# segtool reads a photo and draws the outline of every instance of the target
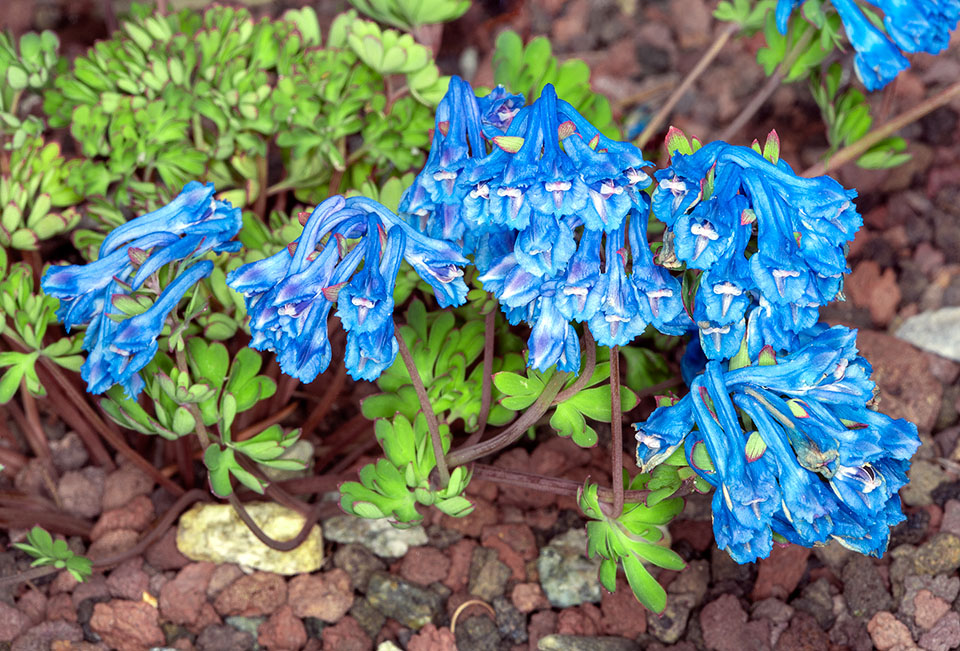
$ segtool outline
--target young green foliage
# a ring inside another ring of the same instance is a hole
[[[5,250],[0,249],[0,277],[4,278],[0,286],[0,332],[14,341],[26,351],[0,351],[0,369],[6,369],[0,377],[0,404],[8,402],[18,390],[22,381],[33,396],[45,396],[46,392],[38,377],[35,366],[43,355],[60,366],[72,371],[79,371],[84,359],[80,354],[82,341],[80,337],[64,337],[45,346],[44,340],[49,326],[56,323],[55,313],[58,303],[57,299],[36,291],[32,271],[26,263],[17,263],[11,266],[7,274],[7,255]]]
[[[470,0],[350,0],[351,4],[364,14],[380,22],[408,31],[414,31],[422,26],[454,20],[464,14],[470,6]]]
[[[614,123],[609,103],[606,98],[593,92],[590,86],[590,68],[580,59],[570,59],[560,64],[553,54],[549,40],[542,36],[535,38],[525,46],[520,36],[512,30],[507,30],[498,35],[493,56],[494,77],[495,83],[503,85],[512,92],[523,94],[529,103],[536,100],[546,84],[554,84],[557,94],[572,105],[605,135],[614,138],[619,137],[619,127]]]
[[[470,472],[462,465],[451,472],[449,484],[443,489],[437,489],[430,480],[430,476],[437,464],[425,416],[421,412],[412,422],[400,413],[391,420],[380,418],[375,423],[376,436],[386,456],[375,464],[369,464],[360,470],[360,482],[346,482],[340,486],[341,506],[345,512],[364,518],[388,518],[397,527],[407,527],[419,523],[423,516],[417,511],[417,505],[434,506],[447,515],[462,517],[473,511],[473,505],[462,494],[470,480]],[[451,439],[449,427],[441,424],[440,433],[444,454],[449,450]]]
[[[26,543],[16,543],[12,545],[36,559],[31,563],[31,567],[48,566],[58,569],[66,569],[78,582],[82,582],[92,575],[92,563],[90,559],[76,554],[69,548],[64,540],[60,539],[54,540],[48,532],[39,526],[34,526],[28,534]]]
[[[484,323],[482,319],[469,320],[456,328],[457,319],[451,311],[445,311],[428,314],[422,301],[413,300],[406,313],[407,325],[398,328],[410,350],[438,420],[449,425],[461,419],[467,432],[478,428],[483,378],[482,354],[484,342]],[[362,404],[362,413],[369,419],[388,418],[398,413],[411,420],[421,409],[408,372],[402,360],[398,358],[376,381],[383,392],[366,398]],[[513,419],[516,410],[506,405],[493,403],[487,422],[493,426],[504,425]],[[518,370],[524,367],[522,356],[508,353],[494,357],[494,371],[510,369]],[[494,400],[499,396],[494,391]]]
[[[587,418],[601,422],[611,422],[611,397],[609,381],[610,362],[597,363],[590,378],[581,390],[569,398],[557,404],[550,418],[550,425],[559,436],[570,437],[580,447],[592,447],[597,444],[598,434],[587,422]],[[503,395],[499,404],[508,409],[523,410],[534,403],[555,371],[551,369],[544,373],[527,368],[525,376],[512,372],[499,372],[494,377],[494,385]],[[625,386],[621,386],[621,411],[628,411],[636,405],[638,399],[636,394]],[[570,377],[561,392],[576,381],[576,377]]]
[[[602,510],[598,497],[598,485],[587,482],[579,492],[578,501],[581,510],[591,519],[587,524],[588,546],[587,553],[590,558],[598,556],[602,559],[599,578],[604,587],[611,592],[615,591],[618,566],[622,566],[629,584],[638,601],[655,613],[662,613],[666,605],[666,593],[645,567],[645,563],[676,571],[682,570],[686,565],[680,556],[663,544],[665,526],[682,510],[683,500],[679,498],[659,501],[656,505],[626,504],[622,514],[616,519],[610,517]],[[640,490],[646,487],[649,477],[639,473],[631,482],[625,475],[624,482],[628,490]]]
[[[28,114],[23,108],[27,103],[23,100],[31,94],[39,93],[47,87],[52,77],[66,63],[58,56],[59,40],[53,32],[46,30],[39,34],[30,32],[21,36],[18,46],[14,38],[5,33],[0,33],[0,82],[0,126],[0,139],[5,149],[16,151],[24,145],[28,138],[40,136],[46,126],[38,116]]]

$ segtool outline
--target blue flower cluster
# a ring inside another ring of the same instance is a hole
[[[851,200],[857,195],[827,176],[810,179],[798,177],[782,159],[774,164],[750,148],[714,142],[689,155],[674,154],[671,166],[655,173],[659,184],[653,194],[653,214],[665,223],[673,237],[674,255],[690,269],[702,270],[694,302],[693,316],[705,357],[714,360],[729,359],[738,353],[746,331],[747,314],[753,314],[749,351],[753,359],[765,344],[780,350],[794,350],[800,334],[818,322],[819,307],[840,297],[843,273],[848,272],[845,257],[845,243],[852,239],[863,222]]]
[[[102,393],[117,384],[122,385],[129,397],[135,398],[145,385],[138,372],[152,360],[158,349],[157,341],[168,315],[192,286],[212,272],[213,262],[201,259],[185,269],[165,287],[151,307],[144,312],[124,319],[115,304],[142,286],[155,273],[170,263],[181,261],[183,268],[210,252],[231,252],[240,249],[240,242],[231,241],[242,226],[240,210],[226,202],[213,200],[214,186],[191,181],[171,203],[155,211],[136,218],[113,230],[102,242],[97,260],[88,264],[50,267],[40,282],[44,293],[61,299],[57,315],[68,331],[77,326],[87,326],[82,348],[89,353],[80,373],[91,393]]]
[[[638,462],[644,470],[656,465],[683,444],[690,466],[716,489],[713,499],[714,532],[717,544],[741,564],[768,556],[774,539],[810,546],[834,539],[855,551],[880,556],[887,547],[890,526],[904,520],[897,490],[905,484],[910,458],[920,445],[915,425],[904,420],[895,420],[866,407],[875,394],[869,364],[856,354],[855,332],[838,325],[831,328],[821,325],[805,332],[801,346],[777,359],[772,348],[765,348],[754,364],[727,371],[724,362],[708,361],[703,372],[692,380],[689,394],[672,406],[660,406],[644,424],[635,424]]]
[[[886,29],[886,34],[871,22],[853,0],[831,0],[843,24],[850,42],[857,53],[854,60],[857,74],[868,90],[876,90],[883,87],[910,65],[901,51],[913,53],[917,52],[938,53],[947,47],[951,32],[960,20],[960,0],[866,0],[884,13],[883,24]],[[786,34],[790,13],[806,0],[779,0],[776,9],[776,19],[779,32]]]
[[[680,282],[655,263],[646,238],[650,204],[645,190],[653,181],[641,168],[648,165],[637,147],[605,137],[547,84],[536,103],[523,107],[523,97],[510,95],[501,88],[478,100],[468,83],[454,77],[438,111],[433,147],[426,165],[402,198],[400,209],[418,219],[421,229],[440,239],[459,241],[465,254],[473,254],[483,287],[495,295],[511,324],[525,322],[531,326],[528,364],[542,371],[554,365],[562,371],[578,371],[580,363],[579,340],[571,322],[585,322],[600,345],[626,345],[651,324],[667,334],[682,334],[693,326],[682,305]]]
[[[440,308],[464,303],[467,291],[461,267],[468,262],[455,247],[421,234],[384,207],[368,198],[333,196],[317,206],[306,220],[302,234],[291,246],[263,260],[247,264],[228,274],[227,284],[245,296],[252,337],[251,348],[275,351],[284,373],[308,383],[328,367],[332,356],[326,323],[334,303],[347,337],[345,364],[352,378],[374,380],[393,363],[399,348],[394,336],[393,292],[401,260],[405,259],[434,290]],[[350,247],[351,240],[360,240]]]

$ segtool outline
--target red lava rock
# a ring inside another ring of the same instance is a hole
[[[512,603],[521,613],[527,613],[542,609],[549,608],[550,605],[541,587],[538,583],[519,583],[514,586],[511,596]]]
[[[928,651],[947,651],[960,645],[960,614],[954,611],[952,611],[943,616],[931,629],[920,637],[919,643],[922,648]]]
[[[164,618],[176,624],[186,625],[193,624],[200,614],[201,606],[206,603],[206,588],[215,569],[215,564],[208,562],[202,563],[193,563],[182,568],[174,579],[166,583],[160,591],[159,600],[160,611]]]
[[[951,533],[960,537],[960,501],[956,500],[948,500],[944,505],[944,509],[942,519],[940,525],[940,531]]]
[[[18,599],[17,604],[18,610],[26,615],[34,625],[42,622],[45,618],[46,609],[48,600],[47,596],[37,589],[29,589]]]
[[[69,593],[80,583],[68,571],[64,570],[59,573],[50,584],[49,593],[51,595],[62,593]]]
[[[407,644],[407,651],[457,651],[456,640],[455,636],[449,628],[445,627],[438,629],[434,624],[430,623],[421,628],[417,635],[414,635]]]
[[[291,607],[287,605],[282,607],[270,616],[268,620],[260,626],[258,634],[258,643],[270,651],[298,651],[307,642],[307,633],[303,622],[294,615]]]
[[[118,651],[141,651],[145,648],[161,646],[165,643],[165,637],[158,624],[158,614],[157,609],[144,601],[115,600],[96,604],[90,622],[91,629],[98,634],[109,647]]]
[[[499,518],[496,506],[484,499],[478,497],[471,500],[474,504],[474,511],[465,517],[460,518],[444,515],[441,520],[441,527],[459,532],[465,536],[476,538],[480,536],[483,527],[497,523]]]
[[[0,642],[11,642],[28,629],[31,625],[30,619],[27,615],[16,608],[0,601]]]
[[[332,626],[325,627],[322,632],[323,648],[339,651],[370,651],[373,647],[373,642],[367,634],[360,626],[352,616],[345,616],[339,622]]]
[[[209,599],[213,600],[225,588],[245,574],[236,564],[218,564],[211,577],[206,589],[206,594]]]
[[[670,0],[670,13],[674,16],[682,17],[682,19],[673,21],[673,25],[676,29],[680,47],[684,49],[699,48],[707,44],[710,37],[710,28],[713,21],[706,4],[698,0]]]
[[[112,472],[106,477],[103,489],[102,507],[105,511],[123,507],[136,497],[143,495],[149,495],[154,485],[154,480],[138,468],[131,465],[125,465]]]
[[[324,573],[299,575],[292,579],[289,585],[287,602],[292,606],[292,612],[298,617],[314,617],[329,623],[335,623],[346,614],[354,603],[354,593],[350,577],[345,570],[337,568]]]
[[[492,482],[480,480],[471,480],[465,491],[468,496],[479,496],[493,503],[497,498],[499,491],[498,485]]]
[[[75,431],[69,431],[61,439],[50,442],[51,459],[55,467],[61,472],[83,469],[89,458],[85,445]]]
[[[57,484],[57,492],[63,506],[64,510],[81,517],[92,518],[100,514],[102,508],[102,497],[104,492],[105,474],[102,468],[91,466],[79,471],[65,472]]]
[[[450,557],[450,562],[448,574],[443,583],[446,587],[455,592],[466,587],[469,579],[469,572],[474,550],[478,545],[474,541],[467,539],[463,539],[448,547],[447,552]]]
[[[171,570],[178,570],[192,562],[180,552],[176,545],[176,528],[172,527],[158,540],[146,549],[145,560],[154,568],[162,571]]]
[[[822,630],[813,616],[805,612],[797,612],[791,621],[789,627],[780,635],[776,647],[777,651],[821,651],[830,647],[828,634]],[[761,622],[751,622],[748,626],[758,624]],[[769,639],[769,630],[766,635]]]
[[[97,560],[107,558],[126,551],[135,546],[139,538],[138,532],[131,529],[115,529],[106,532],[97,540],[92,543],[87,551],[86,556],[93,560]]]
[[[950,604],[942,599],[933,595],[929,590],[923,590],[918,591],[914,599],[915,611],[915,622],[921,629],[926,630],[932,628],[943,615],[950,610]]]
[[[586,603],[579,606],[564,609],[558,614],[557,633],[563,635],[597,636],[600,628],[601,612],[597,607],[590,603]]]
[[[554,633],[557,631],[558,619],[557,614],[551,610],[545,610],[532,615],[528,626],[529,646],[530,651],[536,651],[538,648],[538,643],[541,638]]]
[[[131,529],[135,531],[142,531],[153,521],[155,513],[153,504],[149,497],[142,495],[136,497],[122,507],[104,512],[91,531],[90,537],[92,541],[96,541],[109,531],[119,529]]]
[[[65,593],[60,593],[50,597],[47,602],[46,609],[46,618],[49,620],[61,620],[69,622],[78,622],[77,613],[69,594]]]
[[[917,265],[918,269],[925,274],[930,274],[942,266],[945,261],[945,256],[943,252],[938,250],[929,243],[924,241],[917,244],[913,254],[913,260]]]
[[[915,423],[920,431],[929,432],[936,422],[940,409],[943,392],[943,386],[929,371],[926,355],[908,343],[881,332],[860,329],[857,338],[857,345],[861,353],[870,363],[873,368],[872,378],[880,389],[882,412],[893,418],[903,418]]]
[[[875,646],[880,651],[886,651],[898,647],[906,649],[914,648],[913,639],[909,630],[905,624],[896,619],[894,615],[886,611],[880,611],[873,616],[867,626],[868,631]]]
[[[78,624],[61,621],[47,621],[31,628],[15,640],[10,647],[11,651],[34,651],[42,649],[52,649],[56,642],[61,641],[79,643],[83,641],[83,630]]]
[[[112,570],[106,580],[107,587],[112,597],[117,598],[135,600],[142,598],[143,593],[149,590],[149,576],[142,570],[143,562],[142,557],[136,557],[126,561]]]
[[[805,572],[807,561],[811,553],[810,549],[795,545],[781,546],[775,545],[769,557],[759,561],[758,576],[751,597],[755,602],[771,597],[786,599],[794,590]]]
[[[725,594],[704,606],[700,613],[700,622],[706,647],[714,651],[741,651],[743,647],[743,630],[747,621],[747,615],[737,598],[730,594]]]
[[[530,527],[524,524],[500,524],[487,527],[482,531],[481,544],[490,547],[494,540],[501,542],[517,553],[523,561],[531,561],[538,557],[538,551],[534,535]]]
[[[551,494],[538,491],[513,489],[502,491],[498,499],[499,504],[518,506],[522,508],[544,508],[556,503],[556,496]],[[527,451],[521,448],[513,448],[500,455],[493,465],[501,468],[526,472],[535,472],[530,455]],[[485,524],[497,524],[496,520]]]
[[[932,531],[936,531],[942,528],[943,511],[937,504],[929,504],[921,507],[928,512],[930,516],[930,520],[928,524],[928,529]]]
[[[222,624],[222,620],[212,605],[208,602],[204,602],[201,607],[198,615],[195,620],[186,627],[191,633],[198,634],[210,626],[214,626]]]
[[[399,573],[406,580],[423,585],[428,585],[435,582],[442,581],[448,576],[451,564],[450,559],[441,551],[433,547],[424,546],[410,548],[401,561]]]
[[[713,530],[711,522],[707,521],[693,520],[681,520],[672,522],[669,527],[673,541],[686,540],[696,551],[703,552],[710,548],[713,542]]]
[[[600,634],[620,636],[633,639],[647,631],[646,610],[635,598],[629,586],[624,579],[619,578],[617,584],[615,593],[602,590]]]
[[[557,521],[559,514],[559,509],[555,506],[545,508],[532,510],[524,512],[524,521],[530,528],[543,530],[550,529]]]
[[[882,273],[879,265],[874,260],[864,260],[857,264],[852,273],[847,277],[844,287],[852,301],[856,306],[869,309],[874,325],[880,327],[886,327],[895,315],[901,298],[901,294],[894,269],[886,268]]]
[[[84,601],[92,598],[99,599],[109,598],[109,590],[105,578],[98,574],[91,577],[76,587],[71,594],[71,599],[74,607],[77,608]]]
[[[214,606],[219,614],[223,616],[237,615],[248,616],[270,615],[287,601],[287,587],[282,576],[273,573],[261,572],[256,573],[242,577],[223,590],[216,598]]]

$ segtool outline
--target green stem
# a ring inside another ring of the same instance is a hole
[[[862,138],[840,150],[826,161],[818,163],[802,173],[804,177],[812,177],[819,176],[840,167],[849,162],[858,158],[876,144],[886,138],[891,136],[899,130],[949,102],[960,95],[960,80],[940,92],[867,134]]]
[[[400,332],[397,328],[394,335],[398,343],[399,352],[410,376],[421,406],[421,410],[426,418],[437,465],[437,469],[441,489],[446,488],[449,482],[450,476],[446,459],[444,454],[438,422],[421,377],[410,352]]]

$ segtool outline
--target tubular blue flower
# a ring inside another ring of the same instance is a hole
[[[576,373],[580,367],[580,350],[579,339],[573,327],[562,315],[557,308],[553,296],[544,296],[539,303],[539,313],[534,323],[528,342],[529,357],[528,366],[543,372],[555,364],[560,371]]]
[[[460,207],[465,192],[463,184],[458,182],[464,169],[472,158],[484,157],[486,151],[482,135],[480,110],[470,84],[453,75],[448,89],[437,108],[433,140],[426,164],[401,199],[400,210],[406,213],[426,214],[426,232],[434,237],[449,240],[461,239],[467,226]]]
[[[135,399],[145,385],[137,373],[152,360],[158,349],[157,339],[160,335],[168,315],[182,299],[186,292],[201,279],[209,276],[213,269],[213,263],[207,259],[195,264],[182,273],[166,287],[151,307],[144,312],[129,318],[119,324],[109,343],[109,363],[110,367],[109,386],[119,384],[125,388],[128,397]]]
[[[576,253],[572,257],[567,267],[567,271],[556,298],[557,307],[566,320],[580,322],[589,320],[595,313],[603,297],[602,293],[594,290],[601,277],[600,249],[603,235],[601,230],[583,229]]]
[[[381,205],[367,198],[334,196],[319,204],[308,218],[292,253],[290,246],[267,258],[241,267],[228,274],[227,284],[244,295],[250,320],[251,348],[276,351],[282,372],[308,383],[329,366],[331,353],[326,324],[334,302],[347,335],[347,370],[356,379],[374,379],[393,361],[397,347],[389,342],[393,335],[393,290],[401,262],[406,259],[422,278],[435,288],[439,305],[460,305],[467,294],[460,267],[467,262],[454,245],[427,237]],[[345,240],[361,239],[350,251],[344,251]],[[363,269],[354,275],[362,261]]]
[[[485,96],[477,98],[483,136],[489,140],[500,135],[505,135],[515,117],[524,106],[524,96],[520,94],[510,94],[502,85],[498,86]]]
[[[522,230],[517,237],[514,249],[517,263],[531,274],[540,277],[552,277],[562,272],[575,252],[577,246],[572,229],[566,219],[558,219],[552,214],[534,212],[528,227]]]
[[[960,3],[956,0],[929,0],[925,1],[907,0],[868,0],[884,12],[884,25],[892,40],[905,52],[925,52],[936,55],[948,46],[951,32],[955,28],[960,17]]]
[[[603,296],[596,311],[589,321],[590,330],[598,343],[605,346],[619,346],[626,345],[645,330],[647,323],[642,317],[636,291],[625,270],[624,232],[627,224],[623,224],[618,230],[606,234],[605,269],[593,290]]]
[[[691,392],[675,405],[658,408],[644,424],[638,424],[638,462],[646,471],[661,460],[685,438],[688,461],[701,477],[718,488],[713,502],[715,538],[741,563],[763,555],[769,530],[802,545],[822,544],[833,538],[853,550],[879,555],[885,550],[891,525],[902,520],[897,492],[906,482],[906,468],[919,443],[915,426],[907,421],[893,419],[866,408],[874,393],[867,363],[857,355],[854,332],[842,327],[817,326],[797,336],[798,348],[778,356],[769,347],[753,364],[724,372],[722,362],[706,361],[704,372],[691,378],[696,369],[686,374]],[[697,467],[695,448],[704,445],[713,467]],[[735,408],[740,409],[757,431],[743,432]]]
[[[190,182],[170,204],[129,221],[109,233],[101,245],[98,259],[88,264],[50,267],[40,282],[44,292],[61,300],[57,315],[68,331],[78,326],[87,325],[82,348],[89,354],[80,372],[91,393],[102,393],[119,382],[131,398],[136,398],[144,384],[137,372],[153,359],[158,347],[157,340],[166,317],[187,290],[213,270],[211,261],[198,262],[171,282],[147,312],[121,321],[112,302],[138,289],[161,268],[175,261],[193,262],[208,252],[235,251],[241,244],[232,240],[242,225],[239,209],[232,208],[229,203],[213,199],[214,185]]]
[[[909,62],[897,48],[892,41],[871,23],[863,14],[853,0],[833,0],[833,5],[840,16],[851,44],[857,53],[854,59],[854,65],[858,76],[868,90],[880,89],[895,78],[899,72],[909,67]]]
[[[694,326],[685,310],[682,299],[682,289],[679,281],[660,265],[655,264],[647,237],[647,229],[649,210],[649,202],[645,195],[639,205],[634,207],[629,216],[629,236],[632,258],[632,267],[629,279],[635,288],[642,316],[662,333],[678,336],[684,334]]]

